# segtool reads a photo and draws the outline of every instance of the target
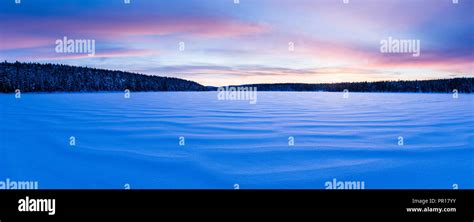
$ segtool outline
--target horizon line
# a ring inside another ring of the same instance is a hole
[[[16,63],[25,64],[53,65],[58,65],[74,67],[83,68],[88,68],[114,72],[122,72],[132,74],[157,77],[177,79],[194,82],[204,87],[213,87],[217,88],[222,87],[241,86],[260,85],[267,85],[290,84],[304,84],[309,85],[332,84],[345,84],[364,83],[368,83],[391,82],[399,82],[403,81],[407,82],[422,81],[450,80],[455,79],[470,79],[474,78],[473,76],[464,76],[449,78],[441,78],[419,79],[411,80],[407,79],[389,80],[362,81],[353,81],[343,82],[345,81],[337,82],[325,82],[327,83],[321,82],[316,83],[294,82],[287,82],[265,83],[250,83],[235,85],[235,84],[216,86],[208,85],[204,85],[196,81],[183,78],[173,77],[156,74],[149,74],[122,70],[114,69],[100,68],[92,67],[77,65],[73,65],[58,63],[51,63],[31,62],[33,61],[27,62],[22,62],[17,60],[14,62],[10,62],[5,59],[2,63],[8,63],[12,64]]]

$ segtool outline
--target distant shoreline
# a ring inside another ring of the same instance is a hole
[[[16,89],[21,92],[52,93],[69,92],[86,93],[109,92],[123,92],[127,90],[134,92],[198,92],[215,91],[220,87],[205,86],[192,81],[176,78],[146,75],[137,73],[64,65],[14,62],[16,63],[0,62],[0,93],[15,93]],[[229,87],[256,87],[258,91],[279,92],[345,92],[398,93],[474,93],[474,77],[463,77],[461,78],[425,80],[410,80],[363,82],[321,83],[314,84],[306,83],[285,83],[232,85]]]
[[[31,95],[35,94],[36,95],[42,95],[65,94],[118,94],[122,95],[125,93],[122,91],[81,91],[83,92],[77,91],[66,92],[64,91],[56,91],[46,92],[21,92],[22,94]],[[374,93],[381,94],[427,94],[425,95],[434,94],[432,95],[438,94],[442,94],[444,95],[453,93],[441,92],[352,92],[348,91],[351,93],[358,93],[365,94],[363,93],[371,94],[369,93],[376,94]],[[217,91],[210,90],[208,91],[131,91],[131,93],[217,93]],[[334,92],[326,91],[260,91],[257,93],[273,93],[271,92],[280,93],[345,93],[341,92],[333,91]],[[16,92],[0,92],[0,95],[14,95]],[[460,92],[457,94],[470,95],[474,95],[474,93],[466,93]]]

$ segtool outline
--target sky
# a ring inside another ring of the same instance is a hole
[[[238,5],[232,0],[130,0],[129,5],[122,0],[23,0],[18,4],[13,0],[0,0],[0,57],[2,61],[13,61],[65,64],[134,72],[152,75],[176,77],[195,81],[203,85],[218,86],[257,83],[319,83],[394,80],[433,79],[474,76],[474,0],[442,0],[348,0],[347,4],[342,0],[239,0]],[[85,53],[57,53],[57,40],[65,37],[74,40],[95,40],[95,54],[91,57]],[[413,56],[412,52],[389,53],[381,51],[381,42],[389,39],[419,41],[420,56]]]

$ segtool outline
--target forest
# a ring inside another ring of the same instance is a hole
[[[474,92],[474,78],[455,78],[451,79],[421,80],[403,81],[405,80],[393,81],[361,82],[331,83],[312,84],[292,83],[268,84],[256,84],[244,85],[242,86],[257,87],[258,91],[315,91],[338,92],[342,92],[346,90],[352,92],[408,92],[431,93],[450,93],[454,92],[465,93],[470,93]]]
[[[119,71],[55,64],[24,63],[18,62],[13,63],[5,61],[0,64],[0,92],[7,93],[13,93],[17,88],[22,92],[82,92],[105,91],[123,91],[127,89],[131,91],[206,91],[217,90],[217,87],[205,86],[195,82],[181,79]],[[341,92],[346,90],[352,92],[391,92],[450,93],[454,91],[461,93],[470,93],[474,92],[474,78],[454,78],[450,79],[424,80],[410,80],[366,82],[324,83],[314,84],[294,83],[260,84],[239,85],[246,87],[257,87],[257,91],[318,91]]]
[[[78,67],[66,65],[27,63],[19,63],[21,62],[10,63],[5,61],[0,64],[0,92],[8,93],[14,92],[17,88],[22,92],[77,92],[100,91],[123,91],[127,89],[131,91],[202,91],[209,89],[195,82],[174,78],[155,76],[126,72],[83,67]]]

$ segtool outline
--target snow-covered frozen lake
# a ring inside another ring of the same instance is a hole
[[[327,181],[363,181],[366,189],[391,188],[429,188],[452,189],[454,183],[460,188],[474,188],[474,95],[462,94],[456,99],[450,94],[376,93],[350,93],[347,99],[341,93],[307,92],[259,92],[257,104],[251,104],[247,101],[227,101],[217,100],[216,92],[155,92],[133,93],[126,100],[123,93],[56,93],[48,94],[24,93],[19,100],[12,94],[0,94],[0,121],[0,180],[37,181],[40,188],[103,188],[122,189],[129,186],[133,189],[148,188],[207,188],[234,189],[237,183],[240,189],[259,188],[296,188],[325,189]]]

